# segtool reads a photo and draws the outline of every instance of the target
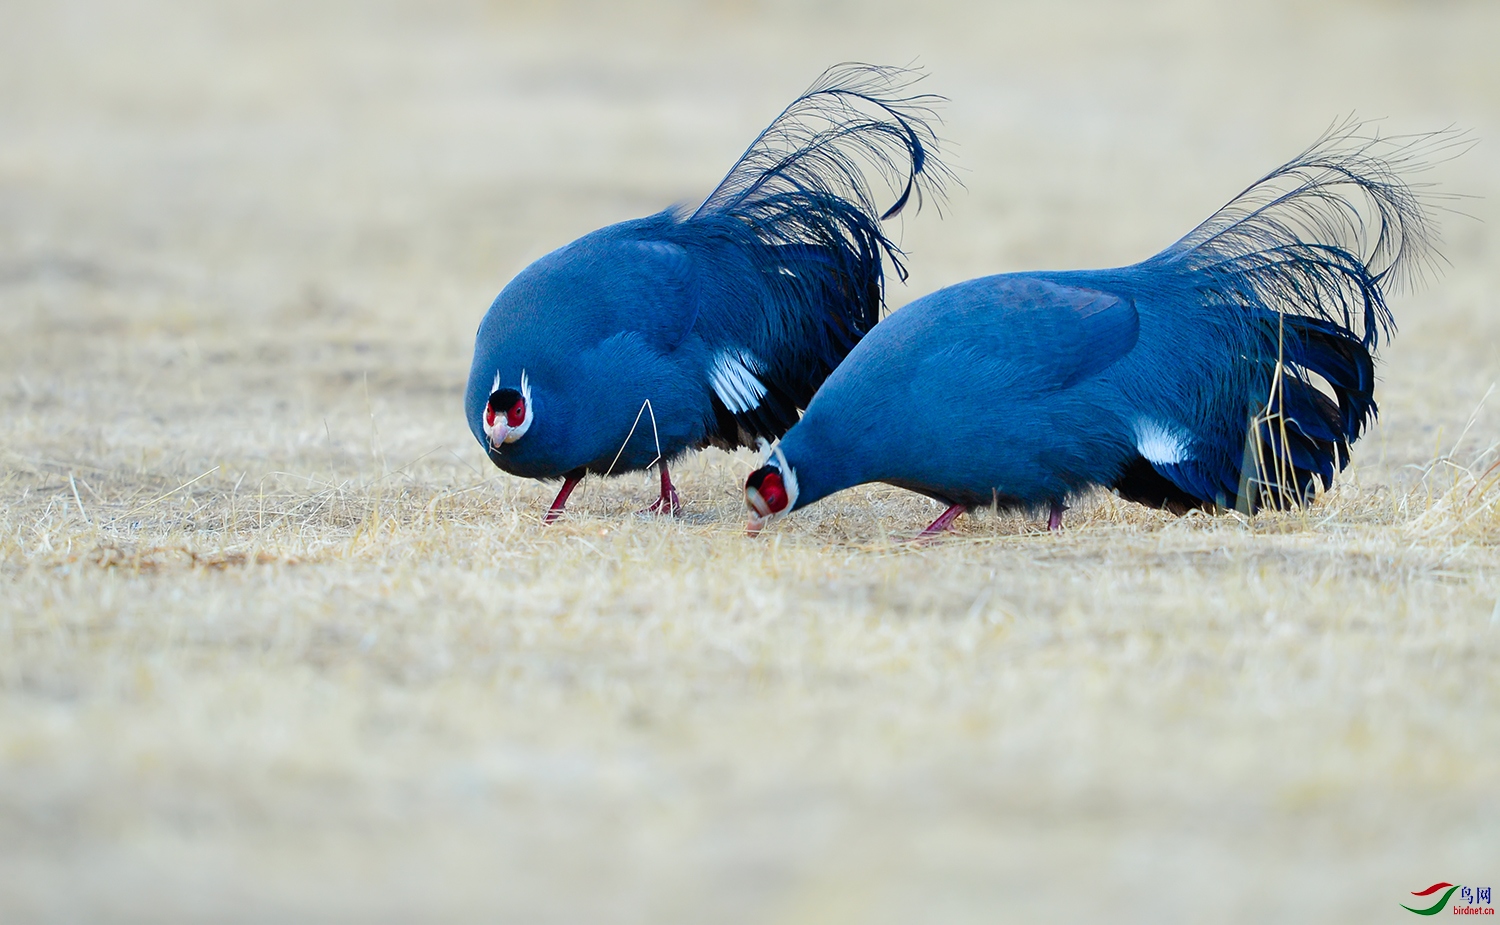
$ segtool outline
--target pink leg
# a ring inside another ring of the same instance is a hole
[[[666,514],[674,516],[680,515],[682,508],[678,493],[671,482],[667,466],[664,461],[658,464],[661,482],[660,498],[639,513]]]
[[[1062,520],[1064,511],[1067,510],[1067,506],[1059,501],[1052,501],[1048,524],[1048,531],[1060,531],[1062,528]]]
[[[552,524],[562,515],[565,505],[571,493],[581,480],[582,476],[570,476],[565,477],[563,485],[551,506],[544,516],[544,524]]]
[[[966,505],[954,504],[947,509],[913,540],[917,542],[929,539],[949,530],[956,519],[967,511]]]

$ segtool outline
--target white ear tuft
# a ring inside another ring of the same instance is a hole
[[[525,408],[524,418],[522,422],[508,431],[505,439],[505,443],[513,443],[525,435],[533,422],[535,411],[532,402],[528,376],[523,368],[520,375],[520,391]]]
[[[796,507],[799,491],[796,473],[787,461],[779,441],[771,447],[771,454],[782,477],[782,481],[787,493],[788,499],[787,511],[791,511]]]

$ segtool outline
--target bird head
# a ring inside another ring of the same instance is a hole
[[[795,508],[799,494],[796,472],[787,462],[778,444],[771,451],[772,459],[748,476],[745,490],[746,500],[749,511],[746,530],[748,536],[755,536],[775,518]]]
[[[483,427],[491,452],[500,451],[505,445],[513,443],[522,438],[533,424],[534,410],[528,378],[524,370],[520,373],[519,388],[503,387],[498,372],[495,377],[483,414]]]

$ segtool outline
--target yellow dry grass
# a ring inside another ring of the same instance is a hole
[[[1400,920],[1399,902],[1436,880],[1488,885],[1500,871],[1500,603],[1500,398],[1497,215],[1500,8],[1489,2],[1301,4],[849,5],[171,4],[12,3],[0,47],[0,921],[994,922],[1071,918],[1157,921]],[[936,513],[932,503],[882,486],[849,491],[746,540],[740,488],[752,456],[705,453],[677,468],[689,514],[677,522],[633,515],[654,493],[649,474],[583,483],[560,525],[538,523],[552,488],[496,474],[466,432],[459,401],[474,324],[497,288],[528,260],[589,229],[704,193],[768,116],[830,61],[916,58],[931,69],[966,188],[904,228],[915,275],[894,301],[987,271],[1126,263],[1161,247],[1344,113],[1389,117],[1389,131],[1470,127],[1482,145],[1424,178],[1477,197],[1441,219],[1449,266],[1422,290],[1392,299],[1402,331],[1383,359],[1382,418],[1337,489],[1301,513],[1178,519],[1097,496],[1071,512],[1060,536],[1013,516],[966,517],[954,538],[923,548],[900,543]]]

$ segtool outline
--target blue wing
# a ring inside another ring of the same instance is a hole
[[[1113,366],[1133,349],[1140,334],[1140,318],[1130,295],[1090,286],[1082,274],[1006,274],[968,281],[933,294],[895,314],[884,324],[893,325],[889,335],[914,343],[929,344],[931,352],[956,351],[973,358],[968,375],[981,375],[984,368],[1005,368],[1009,377],[1019,375],[1033,395],[1069,389]]]

